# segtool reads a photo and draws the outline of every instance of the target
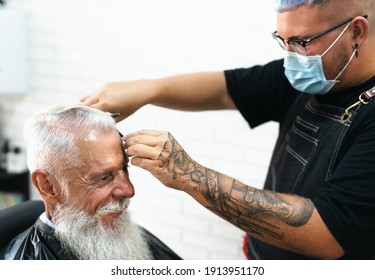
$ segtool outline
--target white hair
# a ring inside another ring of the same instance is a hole
[[[95,215],[91,216],[80,210],[75,209],[73,205],[67,203],[59,206],[53,218],[56,227],[54,233],[65,249],[73,253],[78,259],[85,260],[143,260],[152,259],[152,254],[150,250],[145,232],[135,223],[131,220],[130,215],[127,209],[130,201],[128,198],[121,201],[111,202],[105,205],[98,210]],[[116,212],[117,211],[123,211],[122,215],[114,220],[111,228],[104,226],[101,220],[102,215],[106,213]]]
[[[80,156],[80,152],[77,146],[77,142],[78,138],[94,130],[99,130],[105,132],[116,131],[115,122],[109,114],[87,106],[78,105],[72,106],[54,106],[37,113],[29,118],[26,122],[24,128],[24,134],[27,144],[27,159],[28,167],[31,172],[37,169],[42,169],[52,174],[59,183],[64,185],[68,184],[67,171],[72,168],[76,168],[85,165],[84,159]]]

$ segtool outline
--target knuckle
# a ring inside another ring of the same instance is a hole
[[[142,137],[139,135],[135,135],[137,136],[133,137],[133,139],[132,139],[134,143],[141,143],[141,141]]]
[[[128,156],[135,156],[136,154],[136,152],[134,146],[129,147],[127,148],[127,152]]]
[[[134,145],[133,147],[133,151],[135,154],[139,154],[141,151],[141,149],[139,145]]]

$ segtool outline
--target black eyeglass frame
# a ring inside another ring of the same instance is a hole
[[[342,22],[326,30],[305,39],[294,39],[286,40],[279,35],[278,36],[277,31],[275,31],[271,34],[275,40],[279,43],[280,47],[285,48],[287,44],[292,47],[294,51],[298,52],[302,54],[298,49],[299,45],[303,47],[305,52],[305,54],[307,54],[306,45],[312,41],[348,23],[352,21],[355,17],[353,17]],[[368,18],[368,14],[363,16],[366,20]]]

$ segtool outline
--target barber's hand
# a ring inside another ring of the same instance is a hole
[[[115,119],[116,121],[120,121],[129,116],[143,106],[149,103],[151,95],[154,90],[154,86],[155,84],[153,80],[141,80],[137,81],[129,81],[108,83],[91,95],[85,96],[80,99],[83,105],[85,105],[100,109],[100,110],[113,113],[120,113],[121,115]]]
[[[129,157],[133,157],[131,163],[148,171],[165,185],[172,188],[182,190],[188,187],[189,184],[197,173],[197,163],[193,161],[169,132],[153,130],[142,130],[128,135],[124,137],[126,149]]]

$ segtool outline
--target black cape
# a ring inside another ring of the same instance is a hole
[[[75,260],[78,258],[71,252],[66,250],[54,236],[52,228],[38,219],[34,225],[19,235],[10,242],[8,247],[4,254],[4,259],[11,260]],[[182,259],[161,241],[151,233],[145,229],[144,230],[152,255],[155,260],[180,260]]]

